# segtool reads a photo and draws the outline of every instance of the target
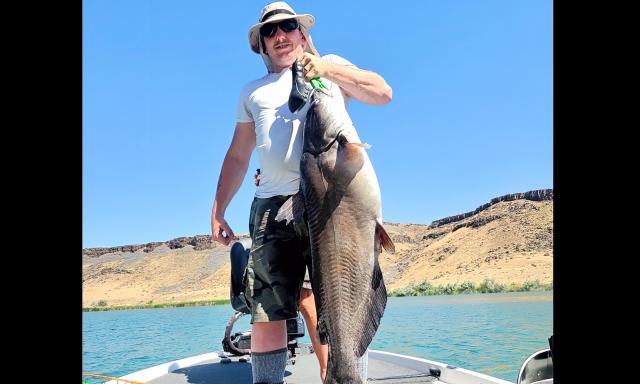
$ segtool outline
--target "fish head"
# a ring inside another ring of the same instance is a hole
[[[304,151],[316,154],[327,150],[339,137],[345,121],[344,108],[339,108],[329,91],[325,89],[319,88],[313,90],[310,96],[310,106],[306,116],[304,134]]]

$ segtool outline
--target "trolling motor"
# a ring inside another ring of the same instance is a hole
[[[517,384],[548,384],[553,382],[553,335],[548,339],[550,348],[538,351],[529,356],[522,365],[518,375]]]
[[[230,293],[231,305],[235,311],[228,323],[225,329],[225,333],[222,341],[223,350],[236,356],[246,355],[251,353],[251,331],[237,332],[232,335],[232,330],[235,322],[243,316],[250,313],[249,303],[245,297],[246,279],[246,269],[249,258],[251,239],[244,239],[234,243],[231,248],[230,252],[231,270],[231,282]],[[299,312],[296,318],[287,319],[286,322],[288,341],[289,358],[292,364],[295,364],[296,348],[298,347],[297,338],[305,336],[305,324]]]

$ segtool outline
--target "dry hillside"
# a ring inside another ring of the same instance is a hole
[[[539,190],[523,193],[501,196],[473,211],[435,221],[430,225],[384,223],[396,246],[396,254],[382,252],[380,261],[388,291],[426,280],[436,286],[469,281],[477,284],[488,278],[502,284],[517,283],[536,280],[546,284],[552,281],[553,250],[553,190]],[[93,306],[103,299],[109,306],[192,301],[228,298],[230,265],[228,256],[229,248],[218,244],[212,244],[208,236],[201,235],[188,238],[180,238],[165,242],[107,248],[83,248],[83,307]]]

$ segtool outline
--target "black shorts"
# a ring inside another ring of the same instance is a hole
[[[252,244],[247,269],[247,285],[245,293],[251,309],[251,322],[264,322],[289,319],[297,316],[300,293],[307,267],[311,261],[309,238],[291,221],[288,225],[284,221],[276,222],[275,218],[280,207],[291,196],[276,196],[268,198],[254,198],[251,208],[249,227]]]

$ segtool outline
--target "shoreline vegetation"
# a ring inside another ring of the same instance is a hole
[[[388,293],[388,297],[419,296],[442,295],[470,294],[477,293],[525,292],[528,291],[553,291],[553,282],[547,283],[540,283],[539,280],[531,281],[526,281],[523,283],[499,284],[491,279],[486,279],[477,286],[474,283],[469,281],[461,283],[448,284],[443,286],[435,286],[426,280],[417,284],[411,283],[405,287],[394,290]],[[215,300],[206,300],[171,303],[154,303],[151,301],[145,304],[118,306],[109,306],[105,300],[101,300],[88,307],[82,308],[82,312],[121,310],[178,307],[203,306],[231,304],[229,299],[219,299]]]
[[[538,282],[540,280],[530,281],[526,281],[522,283],[498,284],[492,279],[486,279],[477,286],[472,282],[468,281],[460,284],[456,283],[443,286],[433,286],[429,281],[425,280],[418,284],[412,283],[405,287],[391,291],[388,295],[390,297],[415,296],[442,295],[482,293],[518,292],[535,291],[553,291],[553,281],[547,284]]]
[[[230,299],[218,299],[216,300],[206,300],[182,302],[164,303],[153,303],[152,301],[145,304],[118,306],[108,306],[106,300],[101,300],[89,307],[83,307],[82,312],[99,311],[124,310],[137,309],[150,309],[157,308],[180,307],[204,306],[230,304]]]

